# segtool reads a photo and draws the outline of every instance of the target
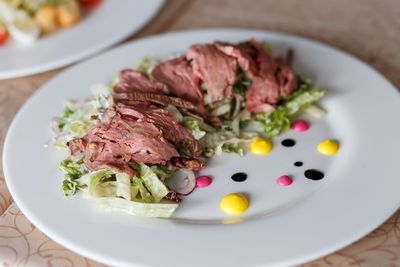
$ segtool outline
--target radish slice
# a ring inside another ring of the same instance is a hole
[[[186,196],[193,192],[195,188],[196,184],[195,176],[193,172],[193,171],[186,169],[178,169],[171,178],[167,179],[165,182],[168,187],[178,193],[178,194]]]

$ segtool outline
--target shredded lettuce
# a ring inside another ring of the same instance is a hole
[[[83,163],[83,155],[75,157],[71,157],[65,160],[60,163],[60,168],[64,174],[64,179],[62,183],[62,190],[65,196],[72,196],[81,188],[81,184],[79,183],[78,179],[88,173],[87,169]]]
[[[84,100],[72,101],[66,101],[64,104],[64,109],[61,116],[52,120],[52,128],[56,135],[54,139],[49,143],[58,148],[67,148],[67,142],[75,138],[83,137],[93,125],[99,123],[98,117],[111,105],[110,96],[110,87],[100,84],[92,86],[91,90],[94,98]]]
[[[115,173],[110,169],[101,169],[91,174],[88,186],[89,186],[89,192],[91,196],[95,197],[116,196],[116,192]]]
[[[241,156],[244,156],[244,151],[245,145],[253,139],[259,135],[256,133],[250,132],[242,133],[240,137],[237,137],[233,132],[227,131],[221,131],[219,132],[211,133],[206,136],[202,141],[202,147],[204,148],[203,155],[207,157],[211,157],[214,155],[220,155],[224,152],[229,153],[235,153]]]
[[[148,74],[151,72],[152,65],[151,60],[147,57],[143,57],[135,66],[135,70]]]
[[[186,116],[182,118],[182,124],[185,128],[190,129],[195,139],[199,140],[204,137],[207,133],[215,132],[217,130],[203,121],[194,117]]]
[[[263,128],[264,131],[267,136],[271,138],[278,135],[282,132],[288,130],[290,126],[290,120],[287,113],[286,114],[285,110],[280,107],[277,108],[277,109],[273,111],[268,113],[266,112],[262,112],[256,113],[254,117],[255,121],[256,121],[262,124]]]
[[[145,203],[133,201],[130,201],[120,198],[105,197],[107,198],[96,198],[95,200],[97,207],[103,211],[110,212],[122,212],[133,215],[147,217],[167,218],[170,217],[178,206],[178,204],[174,203]]]
[[[74,180],[68,179],[64,179],[62,183],[62,190],[64,194],[65,197],[74,195],[78,190],[79,190],[80,186],[78,182]]]
[[[216,106],[211,109],[210,110],[210,114],[213,116],[221,116],[226,114],[229,115],[231,108],[232,103],[230,99],[224,99],[212,104]]]
[[[282,105],[284,110],[289,116],[293,115],[298,112],[310,105],[311,103],[315,102],[324,96],[325,92],[319,88],[311,85],[309,81],[299,78],[299,85],[297,90],[296,90],[285,99]]]
[[[152,217],[169,217],[178,206],[177,204],[163,203],[159,203],[169,191],[166,187],[159,179],[151,167],[144,164],[139,164],[140,176],[130,178],[127,174],[114,171],[110,169],[104,169],[91,173],[88,180],[88,190],[90,195],[104,211],[122,211],[126,213],[143,216]]]
[[[311,104],[305,108],[304,111],[306,113],[314,117],[315,118],[321,118],[325,116],[327,112],[326,110],[315,104]]]
[[[140,171],[141,179],[143,180],[144,184],[151,194],[152,198],[153,198],[153,202],[158,202],[167,195],[169,191],[165,185],[160,181],[158,177],[153,171],[150,167],[144,164],[140,164]]]
[[[116,176],[116,195],[123,198],[127,200],[131,200],[131,186],[130,179],[129,175],[128,175],[124,173],[117,173]]]

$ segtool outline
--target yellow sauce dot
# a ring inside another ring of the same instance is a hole
[[[258,155],[263,155],[267,154],[271,152],[273,147],[271,143],[267,140],[260,138],[255,138],[250,144],[249,149],[251,153]]]
[[[247,210],[249,203],[247,199],[244,195],[236,193],[232,193],[223,197],[221,201],[220,202],[220,209],[224,212],[228,214],[235,215],[240,214]]]
[[[325,140],[321,142],[320,142],[317,147],[318,152],[324,155],[330,156],[335,154],[339,150],[339,146],[338,145],[335,141],[329,140]]]

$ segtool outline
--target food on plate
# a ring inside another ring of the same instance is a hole
[[[247,174],[243,172],[240,172],[233,174],[231,177],[232,180],[236,182],[243,182],[247,180]]]
[[[291,147],[295,146],[296,142],[295,140],[291,139],[285,139],[283,140],[282,140],[281,144],[285,147]]]
[[[30,44],[34,42],[42,35],[56,31],[60,29],[70,27],[80,21],[85,8],[90,8],[95,6],[94,4],[90,5],[89,2],[96,2],[96,6],[101,1],[88,1],[66,0],[0,0],[0,32],[2,27],[6,28],[12,38],[17,42],[23,44]],[[0,45],[2,39],[0,35]]]
[[[292,129],[297,132],[303,132],[308,130],[309,128],[310,127],[308,122],[300,119],[301,120],[296,120],[292,122],[291,126],[291,130]]]
[[[249,202],[247,198],[243,194],[237,193],[232,193],[225,196],[224,196],[220,202],[220,209],[224,212],[231,215],[236,215],[240,214],[244,212],[248,209],[249,205]]]
[[[208,158],[230,152],[242,156],[248,151],[258,155],[265,155],[272,151],[271,139],[290,128],[292,120],[303,110],[320,117],[325,111],[313,104],[324,95],[323,91],[295,73],[290,66],[291,57],[274,57],[268,44],[253,39],[236,44],[221,42],[192,45],[185,54],[161,61],[143,58],[134,69],[122,69],[108,85],[99,84],[92,87],[93,98],[81,100],[66,101],[62,116],[54,119],[52,127],[56,136],[50,143],[58,148],[69,149],[70,155],[59,164],[65,175],[62,187],[65,196],[71,196],[81,191],[99,204],[103,209],[122,211],[140,216],[169,217],[184,198],[200,187],[211,185],[212,179],[207,176],[196,177],[195,173],[205,167]],[[238,214],[247,210],[248,202],[244,195],[233,194],[221,200],[221,209],[229,214]],[[238,174],[237,179],[245,180],[247,175]]]
[[[265,139],[261,138],[255,138],[250,144],[249,149],[251,153],[258,155],[264,155],[269,153],[272,151],[273,147],[271,142]]]
[[[305,177],[311,180],[319,180],[323,179],[325,175],[324,174],[322,171],[314,169],[309,169],[304,172]]]
[[[200,176],[196,178],[196,187],[202,188],[200,187],[205,187],[209,186],[212,182],[212,181],[211,177],[207,176]]]
[[[317,147],[318,152],[324,155],[329,156],[336,154],[339,149],[339,147],[338,143],[332,140],[324,140],[319,143]]]
[[[291,177],[287,175],[283,175],[278,178],[276,182],[280,185],[283,186],[287,186],[291,185],[293,181]]]

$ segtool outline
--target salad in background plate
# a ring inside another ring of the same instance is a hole
[[[0,46],[6,42],[9,36],[13,38],[17,43],[24,44],[29,44],[33,43],[42,35],[48,34],[63,28],[71,27],[80,21],[85,10],[92,8],[100,4],[101,0],[0,0]]]

